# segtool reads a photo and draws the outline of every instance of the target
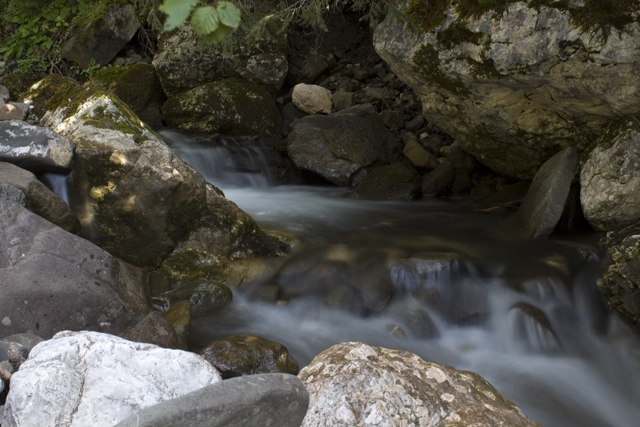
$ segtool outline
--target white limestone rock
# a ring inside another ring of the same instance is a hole
[[[333,104],[331,92],[322,86],[299,83],[294,87],[292,95],[292,101],[296,107],[309,114],[318,114],[316,113],[330,114]]]
[[[416,427],[477,426],[541,427],[538,423],[528,420],[516,405],[501,396],[497,390],[477,374],[426,361],[409,352],[372,347],[366,344],[353,342],[335,345],[319,355],[298,374],[310,394],[310,404],[302,427],[323,426],[412,426]]]
[[[154,345],[131,342],[111,335],[94,332],[77,332],[63,331],[33,348],[28,359],[12,377],[10,390],[1,424],[5,427],[35,426],[42,427],[110,427],[142,409],[185,394],[221,380],[220,373],[201,357],[195,354],[178,350],[163,349]]]

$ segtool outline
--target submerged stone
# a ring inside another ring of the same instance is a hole
[[[365,200],[377,200],[396,201],[411,200],[417,198],[420,194],[420,178],[416,171],[409,167],[401,163],[393,163],[393,164],[374,169],[361,181],[350,196],[351,198]]]

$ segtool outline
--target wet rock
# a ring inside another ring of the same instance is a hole
[[[175,289],[151,298],[154,304],[159,309],[163,311],[167,310],[180,301],[190,301],[191,305],[191,312],[194,316],[207,314],[226,305],[232,301],[233,294],[227,286],[216,283],[201,283],[197,284],[190,284],[181,286]]]
[[[401,163],[393,163],[393,164],[374,169],[362,180],[350,195],[351,198],[363,200],[381,200],[394,201],[411,200],[417,198],[420,193],[420,178],[416,171]]]
[[[613,262],[603,276],[598,281],[598,286],[607,305],[613,312],[636,331],[640,334],[640,273],[640,223],[619,230],[607,233],[606,237],[600,240],[600,245],[607,250]]]
[[[163,315],[172,325],[176,333],[178,348],[184,350],[188,350],[188,338],[191,321],[191,302],[188,300],[183,300],[172,305]]]
[[[604,231],[610,231],[620,229],[640,221],[640,137],[639,126],[635,123],[635,119],[629,119],[628,123],[600,138],[591,152],[586,155],[586,159],[580,173],[581,193],[581,202],[586,218],[594,229]]]
[[[5,104],[0,107],[0,121],[8,121],[12,120],[21,121],[25,120],[27,116],[27,113],[23,111],[23,110],[12,104]]]
[[[562,214],[570,188],[578,167],[578,156],[574,149],[570,147],[558,153],[546,162],[536,174],[526,197],[512,218],[508,218],[507,228],[517,236],[523,238],[536,238],[550,236]]]
[[[144,318],[151,311],[146,301],[145,276],[143,271],[121,261],[89,242],[67,232],[15,203],[0,200],[0,294],[0,311],[4,319],[0,328],[0,334],[6,335],[31,331],[45,338],[65,329],[76,330],[98,330],[116,334],[121,334]]]
[[[220,381],[220,376],[214,368],[199,356],[191,353],[160,348],[153,345],[130,342],[114,336],[92,332],[72,332],[66,331],[58,334],[50,340],[41,343],[32,350],[30,357],[13,376],[2,422],[3,426],[20,426],[37,425],[43,427],[62,425],[108,427],[143,409]]]
[[[514,341],[520,343],[524,342],[528,349],[540,352],[553,353],[561,350],[560,345],[556,335],[545,313],[538,308],[528,303],[520,302],[513,305],[511,309],[514,315],[513,323],[514,333]]]
[[[48,172],[68,174],[71,170],[73,165],[75,143],[45,127],[35,126],[19,121],[5,121],[0,123],[0,161],[11,163],[33,172]]]
[[[162,425],[175,425],[195,427],[238,427],[261,426],[300,427],[308,406],[309,397],[301,381],[294,376],[283,374],[262,374],[230,379],[213,384],[174,399],[168,400],[133,414],[113,427],[154,427]]]
[[[159,80],[152,64],[139,63],[131,66],[103,68],[92,76],[93,81],[102,86],[123,101],[140,119],[153,128],[158,128],[162,126],[162,119],[161,106],[165,99]]]
[[[443,162],[430,172],[423,176],[421,185],[422,191],[422,195],[426,197],[435,196],[439,195],[447,188],[454,178],[454,168],[449,162]]]
[[[541,7],[535,2],[509,2],[491,1],[473,11],[453,3],[426,7],[420,2],[415,2],[400,11],[404,18],[391,13],[377,29],[374,39],[375,49],[402,81],[407,82],[421,97],[425,118],[456,139],[481,162],[500,174],[530,181],[539,168],[552,154],[570,146],[581,152],[604,131],[609,121],[640,113],[636,90],[626,89],[640,87],[640,52],[634,49],[640,38],[640,30],[634,17],[640,9],[635,2],[609,4],[605,14],[600,3],[580,2],[568,7],[565,2],[553,2]],[[422,29],[415,33],[416,24]]]
[[[132,341],[153,344],[166,348],[173,349],[178,348],[178,341],[176,333],[170,321],[157,312],[152,311],[142,320],[132,328],[123,334],[123,338]]]
[[[416,305],[404,303],[396,303],[387,308],[381,315],[389,317],[400,323],[402,332],[416,339],[429,339],[436,338],[440,335],[436,326],[427,311]]]
[[[337,112],[353,107],[355,104],[354,92],[337,91],[332,96],[333,105],[336,112]]]
[[[12,186],[24,193],[24,206],[28,209],[71,233],[78,233],[80,230],[80,222],[75,214],[69,207],[64,200],[52,192],[41,183],[32,173],[18,167],[9,163],[0,162],[0,185],[5,186]]]
[[[462,268],[462,263],[459,254],[451,252],[419,252],[414,254],[409,258],[401,259],[397,260],[392,266],[390,272],[391,277],[396,288],[405,292],[412,292],[424,284],[434,285],[443,282],[448,282],[457,275]]]
[[[469,171],[466,167],[462,167],[455,170],[453,179],[451,183],[451,188],[452,194],[456,195],[463,194],[468,194],[473,184],[471,178]]]
[[[351,184],[352,177],[360,168],[371,165],[377,161],[387,162],[388,153],[395,143],[392,136],[389,132],[375,116],[368,114],[354,114],[348,113],[351,109],[347,109],[336,115],[328,116],[311,116],[303,118],[294,128],[287,138],[289,155],[297,167],[311,171],[340,186],[347,186]]]
[[[430,171],[434,169],[440,165],[440,163],[436,157],[421,146],[419,142],[414,139],[410,139],[405,145],[403,149],[403,153],[411,162],[413,166],[419,169]]]
[[[299,375],[309,393],[311,403],[304,420],[302,427],[330,425],[390,425],[416,419],[424,425],[442,426],[447,425],[471,426],[478,425],[540,426],[536,423],[526,419],[518,407],[505,398],[485,380],[477,374],[422,360],[412,353],[375,347],[360,343],[343,343],[332,347],[318,355]]]
[[[322,86],[300,83],[293,88],[292,101],[298,108],[308,114],[315,114],[320,113],[327,114],[331,114],[332,105],[331,92]]]
[[[286,347],[281,344],[257,336],[241,335],[234,335],[213,342],[207,345],[199,354],[218,370],[224,379],[240,376],[267,373],[286,373],[294,375],[298,373],[298,365],[290,356]]]
[[[467,156],[461,144],[456,140],[448,149],[446,155],[446,161],[450,163],[456,170],[463,168],[467,169]]]
[[[476,190],[475,197],[472,191],[472,197],[480,201],[483,208],[486,209],[502,205],[505,209],[509,207],[519,205],[526,196],[530,187],[530,183],[523,181],[504,186],[500,191],[496,192],[487,187],[488,191],[481,192],[481,189]]]
[[[24,357],[27,358],[29,353],[33,347],[43,341],[41,337],[31,333],[20,333],[6,336],[0,341],[0,342],[13,343],[17,343],[23,347],[24,351]]]
[[[71,37],[62,44],[61,56],[66,60],[75,62],[83,69],[89,68],[93,59],[95,64],[107,66],[132,38],[140,26],[135,10],[133,5],[124,3],[112,3],[98,16],[92,17],[91,22],[79,21],[74,25],[74,30],[70,32]]]
[[[354,289],[348,286],[341,286],[330,292],[323,300],[324,304],[353,313],[364,313],[364,308],[359,293]]]
[[[231,78],[202,85],[171,97],[166,101],[162,108],[167,125],[188,132],[220,133],[230,135],[236,135],[257,134],[267,136],[279,136],[280,118],[273,97],[261,86],[243,79]]]

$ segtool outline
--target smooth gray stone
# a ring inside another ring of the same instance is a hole
[[[260,374],[233,378],[207,386],[195,391],[142,410],[120,422],[115,427],[153,427],[170,426],[193,427],[299,427],[304,419],[309,403],[309,396],[303,384],[296,376],[285,374]]]
[[[422,193],[424,197],[436,196],[442,192],[452,181],[454,177],[454,168],[450,163],[445,161],[435,168],[434,170],[423,176],[422,183]]]

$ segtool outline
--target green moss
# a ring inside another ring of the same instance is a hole
[[[454,45],[458,45],[464,42],[473,43],[471,44],[479,45],[482,38],[485,35],[481,33],[474,33],[462,25],[455,24],[448,27],[445,31],[438,32],[437,37],[438,42],[447,49],[451,49]]]
[[[167,216],[168,223],[166,231],[170,238],[176,242],[184,241],[192,231],[196,230],[202,217],[202,206],[199,200],[192,199],[183,201],[170,207]]]
[[[618,138],[623,132],[630,131],[640,132],[640,120],[636,117],[630,116],[615,121],[611,121],[599,138],[586,148],[580,155],[580,163],[583,164],[588,160],[592,152],[598,147],[602,147],[603,149],[607,149],[611,148]]]
[[[412,23],[416,26],[423,32],[427,32],[440,26],[446,17],[446,12],[451,0],[412,0],[404,10],[404,14],[410,19]]]
[[[469,89],[464,85],[460,79],[451,77],[441,70],[439,56],[438,52],[434,46],[430,44],[424,44],[414,56],[413,60],[417,64],[422,75],[425,79],[435,86],[449,92],[459,95],[470,95]]]
[[[470,58],[465,58],[466,62],[470,65],[472,71],[472,75],[476,78],[498,79],[502,77],[502,74],[495,68],[493,60],[490,57],[483,62],[479,62],[474,60]]]

